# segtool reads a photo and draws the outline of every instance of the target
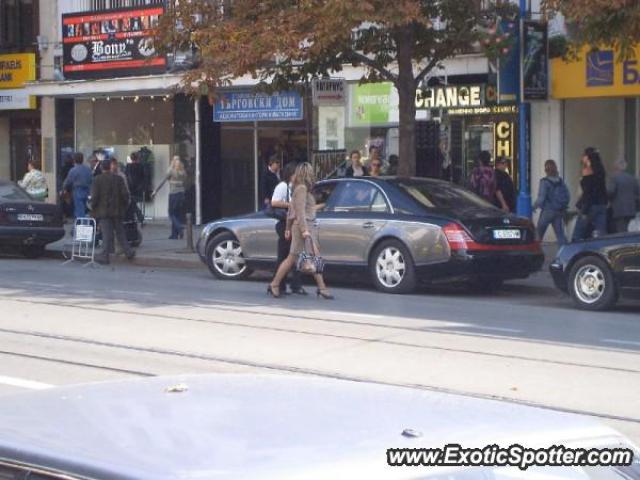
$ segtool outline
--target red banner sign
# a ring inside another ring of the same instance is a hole
[[[115,77],[155,73],[160,73],[166,70],[166,59],[158,55],[153,45],[153,36],[160,17],[164,12],[164,6],[160,6],[139,7],[103,12],[87,12],[66,14],[62,16],[64,73],[66,78],[74,79]]]

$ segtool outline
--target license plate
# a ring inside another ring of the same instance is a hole
[[[20,221],[27,221],[31,222],[35,221],[40,222],[44,220],[44,218],[42,214],[18,214],[17,216],[17,220]]]
[[[498,230],[493,230],[493,239],[521,239],[521,234],[520,230],[512,229],[502,229]]]

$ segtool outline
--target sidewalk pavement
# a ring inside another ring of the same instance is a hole
[[[175,240],[168,239],[170,232],[170,223],[146,223],[142,229],[142,243],[136,250],[135,265],[160,268],[207,269],[206,265],[200,261],[198,255],[187,248],[187,239]],[[545,255],[545,262],[541,271],[524,280],[517,280],[509,283],[532,286],[539,288],[554,288],[548,269],[549,263],[554,259],[558,249],[556,243],[544,243],[543,248]],[[47,257],[64,259],[64,252],[70,252],[71,246],[71,224],[66,224],[68,234],[61,240],[47,246]],[[202,227],[195,226],[193,230],[193,238],[194,248]],[[123,255],[112,256],[114,264],[127,262]],[[101,251],[98,247],[97,252]]]
[[[170,223],[146,223],[141,230],[142,236],[142,243],[136,250],[135,264],[150,267],[195,268],[206,268],[194,251],[188,250],[186,236],[181,240],[172,240],[168,238],[171,230]],[[72,236],[71,232],[72,228],[71,223],[64,226],[68,234],[59,241],[48,245],[46,255],[51,258],[65,258],[65,252],[68,256],[71,250]],[[193,243],[194,249],[202,227],[193,227]],[[111,258],[116,263],[127,262],[123,255],[116,255]],[[102,248],[98,247],[96,253],[100,252]]]

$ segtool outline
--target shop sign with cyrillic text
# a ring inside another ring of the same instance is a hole
[[[277,92],[271,94],[249,90],[239,90],[237,91],[224,91],[219,94],[215,102],[213,117],[213,122],[233,122],[303,120],[303,101],[301,96],[297,91]]]

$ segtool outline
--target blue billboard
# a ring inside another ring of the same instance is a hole
[[[512,104],[517,102],[520,88],[519,57],[520,53],[519,22],[510,20],[501,20],[500,25],[500,34],[504,36],[508,35],[513,40],[513,44],[505,55],[499,59],[498,86],[498,103],[503,104]]]
[[[270,93],[258,92],[246,89],[247,90],[232,90],[220,92],[215,102],[213,117],[214,122],[235,122],[303,120],[303,99],[298,92],[293,91]]]

